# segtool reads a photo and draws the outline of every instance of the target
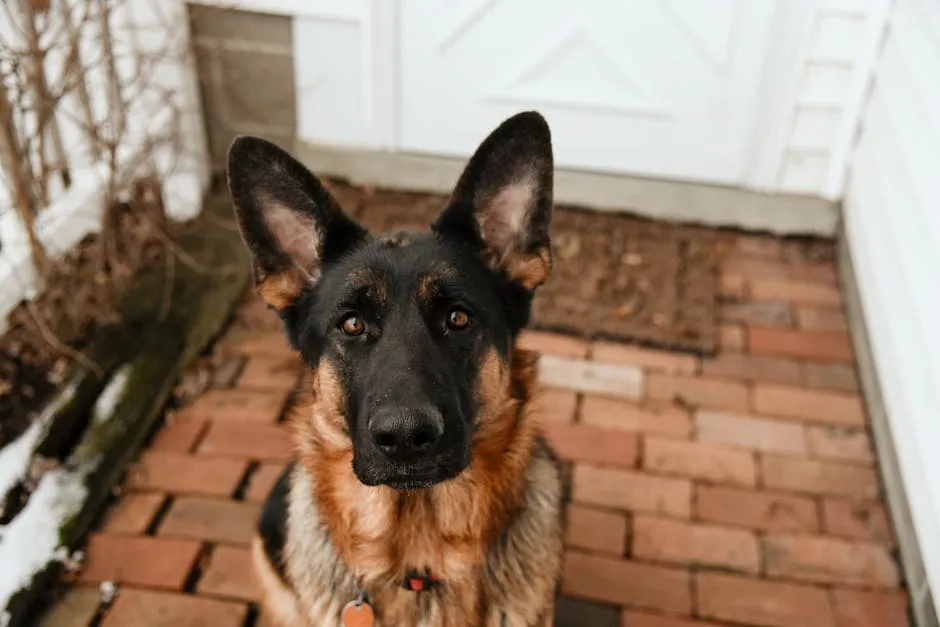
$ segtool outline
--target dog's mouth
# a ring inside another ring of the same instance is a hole
[[[384,485],[399,491],[411,491],[430,488],[439,483],[455,478],[466,468],[467,464],[456,463],[451,459],[446,459],[414,466],[404,466],[393,464],[370,465],[360,469],[354,461],[354,472],[364,485],[373,486]]]

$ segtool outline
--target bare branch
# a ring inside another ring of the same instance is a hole
[[[29,191],[29,181],[22,166],[24,159],[14,125],[13,108],[8,96],[3,74],[0,72],[0,164],[11,189],[14,207],[26,233],[34,264],[40,272],[46,267],[46,253],[36,235],[34,222],[35,218],[34,206]]]

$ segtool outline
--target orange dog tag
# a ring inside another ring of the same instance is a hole
[[[373,609],[369,604],[364,601],[350,601],[344,608],[341,617],[343,627],[373,627],[375,621],[375,617]]]

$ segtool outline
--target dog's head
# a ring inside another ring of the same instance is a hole
[[[471,463],[471,441],[508,380],[506,371],[515,337],[528,320],[533,291],[547,278],[552,261],[548,231],[552,212],[553,160],[549,127],[539,114],[527,111],[505,121],[485,139],[467,165],[447,203],[427,234],[371,235],[338,205],[314,174],[278,147],[259,138],[239,137],[229,151],[229,185],[242,235],[252,255],[257,291],[283,321],[292,344],[317,374],[319,402],[329,404],[338,424],[334,440],[344,440],[352,450],[353,468],[361,483],[404,489],[424,488],[457,475]]]

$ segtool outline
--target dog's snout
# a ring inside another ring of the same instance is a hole
[[[443,435],[444,427],[443,417],[440,411],[432,408],[413,409],[407,408],[389,408],[380,410],[374,414],[370,424],[370,431],[373,442],[377,448],[393,461],[413,461],[432,452]]]

